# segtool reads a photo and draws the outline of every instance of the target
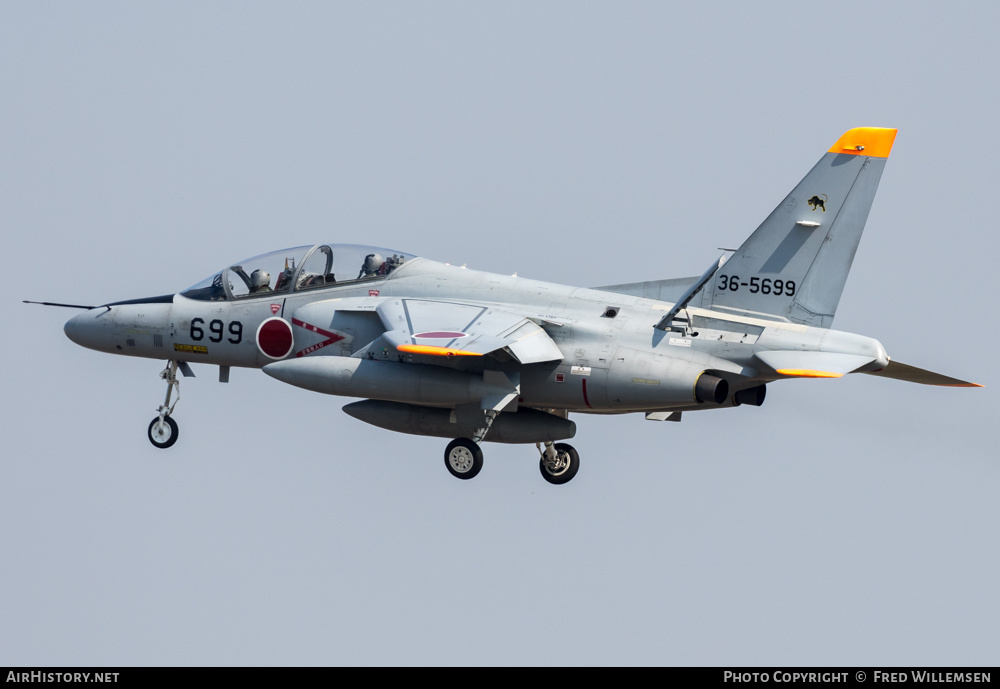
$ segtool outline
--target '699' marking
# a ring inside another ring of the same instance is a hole
[[[740,277],[736,275],[720,275],[717,291],[730,291],[734,292],[746,289],[753,294],[777,295],[794,296],[796,288],[796,282],[789,280],[753,277],[746,281],[740,281]]]
[[[224,324],[222,320],[215,319],[209,322],[209,340],[216,343],[221,342],[224,336]],[[238,344],[242,341],[243,325],[240,321],[231,321],[228,327],[228,332],[230,336],[226,340],[233,344]],[[204,329],[201,327],[206,322],[201,318],[193,318],[191,322],[189,335],[192,340],[199,341],[205,337]]]

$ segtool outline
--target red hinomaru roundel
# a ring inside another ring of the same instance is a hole
[[[281,359],[285,357],[291,352],[294,345],[292,329],[290,324],[282,318],[272,317],[263,321],[257,330],[256,339],[259,350],[266,356],[272,359]]]

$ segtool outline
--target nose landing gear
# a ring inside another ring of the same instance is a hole
[[[171,417],[173,409],[180,397],[179,390],[179,381],[176,375],[179,364],[177,361],[170,361],[165,369],[160,372],[160,378],[167,382],[167,393],[163,404],[158,409],[159,415],[152,420],[148,428],[148,438],[155,447],[163,449],[171,447],[177,440],[179,432],[177,423]],[[171,395],[175,388],[177,392],[175,401],[171,405]],[[185,364],[181,364],[182,371],[189,367]]]
[[[164,449],[170,447],[176,442],[178,435],[178,424],[169,416],[154,418],[150,423],[148,430],[148,436],[151,442],[155,447]]]

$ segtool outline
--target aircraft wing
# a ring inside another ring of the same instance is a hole
[[[387,330],[382,337],[399,351],[415,354],[434,356],[481,356],[504,348],[522,364],[562,360],[563,354],[549,336],[540,326],[521,314],[492,307],[458,302],[402,298],[390,299],[380,302],[377,312]]]
[[[880,371],[868,373],[872,375],[928,385],[960,387],[984,387],[981,385],[960,380],[894,361],[890,361],[887,367]]]
[[[412,298],[376,297],[323,300],[306,305],[296,311],[293,323],[310,332],[336,331],[337,312],[366,313],[379,319],[382,333],[367,345],[354,352],[354,357],[365,357],[370,353],[390,348],[406,353],[433,357],[482,356],[503,349],[521,364],[563,360],[563,353],[541,326],[521,314],[485,305],[453,301],[440,301]]]

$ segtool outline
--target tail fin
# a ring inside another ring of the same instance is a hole
[[[753,315],[776,316],[811,326],[830,328],[882,173],[898,130],[881,128],[857,128],[846,132],[784,200],[716,273],[701,305],[712,309]]]

